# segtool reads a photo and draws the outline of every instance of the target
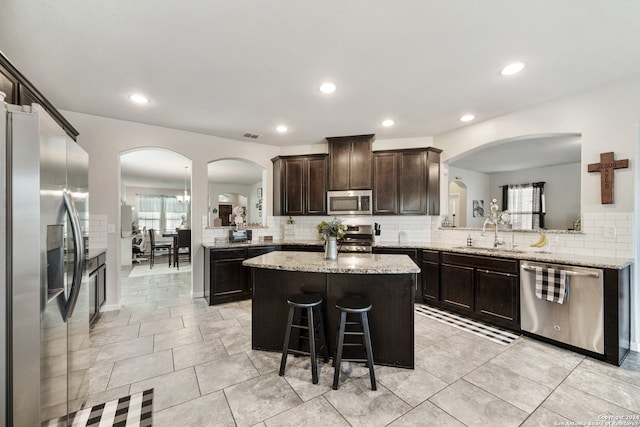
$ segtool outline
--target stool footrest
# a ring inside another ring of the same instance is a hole
[[[367,300],[356,297],[349,297],[336,301],[335,307],[340,314],[336,337],[336,349],[333,362],[334,368],[333,390],[338,390],[339,386],[340,366],[342,361],[361,363],[365,363],[369,370],[372,391],[377,389],[374,367],[372,346],[367,312],[372,308],[370,303]],[[344,347],[364,347],[364,358],[343,358],[343,351]],[[350,339],[345,343],[345,336],[358,336],[363,338],[359,340]],[[351,320],[347,320],[348,316],[352,316]],[[359,320],[354,319],[356,314]]]
[[[283,376],[285,372],[288,353],[297,356],[310,356],[311,360],[311,365],[312,383],[317,384],[319,380],[318,373],[317,360],[318,356],[322,356],[325,362],[329,362],[329,357],[321,306],[322,302],[321,296],[309,294],[292,295],[287,301],[289,305],[289,313],[280,366],[279,375]],[[292,330],[296,331],[292,336]],[[304,330],[308,332],[298,332]]]
[[[368,363],[368,359],[354,359],[356,358],[351,359],[343,358],[342,357],[341,362],[353,362],[364,363]]]
[[[364,345],[361,343],[350,343],[344,342],[343,345],[343,347],[361,347]]]

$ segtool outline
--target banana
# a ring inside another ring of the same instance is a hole
[[[543,247],[547,245],[548,244],[548,240],[546,235],[544,233],[540,233],[540,237],[538,241],[530,245],[532,247]]]

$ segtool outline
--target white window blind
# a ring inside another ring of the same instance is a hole
[[[189,203],[180,203],[175,196],[155,195],[137,195],[136,200],[139,228],[155,229],[160,233],[167,231],[172,231],[179,227],[182,223],[183,218],[188,216]]]
[[[545,212],[544,199],[544,182],[532,183],[503,186],[503,209],[508,209],[511,217],[511,221],[513,229],[535,229],[544,228],[544,216]]]

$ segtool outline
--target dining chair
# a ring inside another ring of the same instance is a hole
[[[188,260],[190,264],[191,260],[191,229],[180,229],[176,231],[178,232],[175,259],[176,257],[176,265],[179,270],[180,255],[188,255]],[[180,249],[184,249],[183,248],[188,250],[185,252],[180,253]]]
[[[154,258],[156,250],[168,250],[168,264],[170,268],[172,259],[171,254],[171,250],[172,244],[163,242],[161,243],[156,243],[155,238],[155,229],[149,229],[149,242],[151,251],[150,258],[150,268],[153,268],[154,264]]]

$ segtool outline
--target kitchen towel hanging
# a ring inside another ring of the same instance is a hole
[[[567,287],[568,276],[564,270],[551,268],[541,267],[535,266],[535,293],[537,298],[561,304],[563,304],[567,297],[568,285]]]

